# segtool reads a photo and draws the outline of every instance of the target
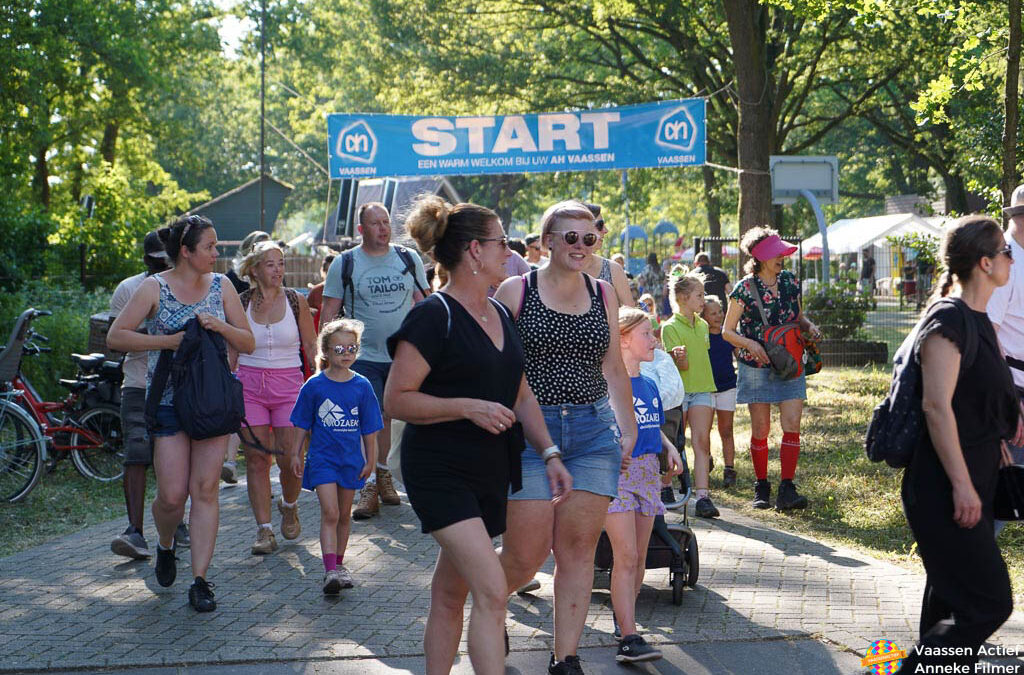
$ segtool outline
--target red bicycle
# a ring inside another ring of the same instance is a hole
[[[19,317],[7,345],[0,354],[0,499],[10,502],[20,501],[35,487],[45,466],[70,455],[75,467],[83,476],[105,482],[117,480],[122,476],[124,453],[120,411],[115,401],[120,392],[121,363],[107,360],[103,354],[71,355],[78,367],[77,378],[58,381],[71,392],[63,401],[45,402],[21,371],[22,358],[50,351],[49,347],[41,347],[35,342],[48,340],[30,327],[35,318],[50,315],[48,311],[28,309]],[[53,460],[48,460],[48,450],[53,450]]]

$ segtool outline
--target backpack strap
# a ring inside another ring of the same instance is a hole
[[[293,289],[286,287],[283,289],[287,301],[290,307],[296,322],[297,326],[299,322],[300,308],[298,297],[298,293]]]
[[[451,328],[451,320],[452,320],[450,307],[447,301],[444,297],[444,292],[439,292],[432,295],[438,298],[445,308],[447,315],[447,321],[446,325],[445,338],[449,337]]]
[[[161,427],[157,420],[157,411],[170,374],[174,351],[165,348],[160,353],[146,399],[145,416],[148,428],[155,431]]]
[[[505,307],[505,305],[491,297],[489,297],[490,302],[499,310],[499,313],[504,314],[511,322],[512,318],[510,311]]]
[[[240,294],[239,295],[239,299],[243,308],[243,310],[247,311],[252,298],[254,288],[251,286]]]
[[[960,369],[961,374],[971,367],[976,359],[979,345],[979,336],[976,324],[973,318],[970,314],[969,308],[964,301],[958,298],[953,298],[952,301],[961,311],[965,321],[965,340],[963,356],[961,360]]]
[[[341,254],[342,305],[341,308],[341,315],[347,315],[351,318],[354,318],[354,288],[352,279],[354,263],[354,256],[353,249],[349,249]],[[352,299],[352,303],[346,312],[345,305],[345,297],[347,291]],[[327,317],[328,320],[332,320],[336,317]]]
[[[415,273],[416,269],[415,263],[411,252],[405,247],[398,245],[393,246],[405,265],[403,274],[408,274],[412,277],[413,283],[417,290],[425,297],[431,294],[420,285]]]

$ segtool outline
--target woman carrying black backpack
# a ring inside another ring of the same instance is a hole
[[[1013,383],[985,309],[993,290],[1007,283],[1013,261],[999,224],[988,217],[973,216],[960,219],[947,233],[940,253],[946,270],[932,302],[959,290],[958,302],[930,312],[920,327],[913,351],[921,363],[922,401],[926,428],[903,475],[902,496],[904,510],[927,573],[920,623],[920,643],[903,662],[900,673],[917,673],[918,664],[968,667],[971,673],[981,645],[1009,617],[1012,610],[1012,595],[1009,576],[993,533],[993,501],[1002,455],[1002,440],[1013,437],[1020,415]],[[970,332],[977,332],[977,351],[972,363],[959,367]]]
[[[148,382],[152,388],[159,350],[177,350],[182,341],[184,325],[195,316],[203,328],[218,333],[238,352],[252,353],[255,343],[236,291],[224,275],[213,273],[217,252],[217,236],[210,219],[194,215],[181,218],[158,232],[175,269],[146,278],[111,327],[107,337],[108,347],[120,351],[150,351]],[[158,487],[152,510],[159,536],[155,572],[158,583],[164,587],[172,585],[177,574],[173,544],[174,532],[183,515],[185,500],[192,497],[190,518],[192,570],[195,578],[189,592],[189,602],[196,611],[205,612],[216,609],[212,585],[204,579],[213,554],[219,521],[218,491],[220,474],[228,439],[227,434],[201,440],[190,438],[182,428],[172,405],[173,391],[169,383],[164,389],[156,414],[158,426],[150,431],[154,439],[153,464]],[[148,335],[134,330],[145,319]]]

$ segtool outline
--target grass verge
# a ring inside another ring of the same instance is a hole
[[[899,491],[902,471],[868,461],[863,448],[863,435],[874,407],[884,396],[890,380],[890,369],[868,368],[826,368],[822,373],[808,378],[808,398],[802,422],[801,442],[802,448],[796,479],[799,490],[810,499],[809,509],[781,514],[773,510],[759,511],[751,507],[754,477],[749,458],[749,416],[745,406],[738,406],[735,423],[737,486],[727,490],[721,487],[721,467],[724,463],[717,429],[712,429],[712,447],[716,468],[711,484],[715,501],[774,527],[853,547],[880,558],[904,565],[920,566],[913,539],[902,512]],[[1024,528],[1012,524],[1004,530],[999,539],[1013,582],[1016,603],[1024,601]],[[779,474],[778,450],[781,438],[776,409],[773,413],[769,471],[774,496]]]

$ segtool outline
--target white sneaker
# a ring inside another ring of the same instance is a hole
[[[323,580],[322,589],[324,595],[336,595],[340,592],[342,585],[338,570],[331,570],[326,572]]]
[[[354,587],[354,582],[350,572],[349,572],[345,566],[341,565],[335,571],[337,572],[339,580],[340,580],[341,588],[346,589]]]

